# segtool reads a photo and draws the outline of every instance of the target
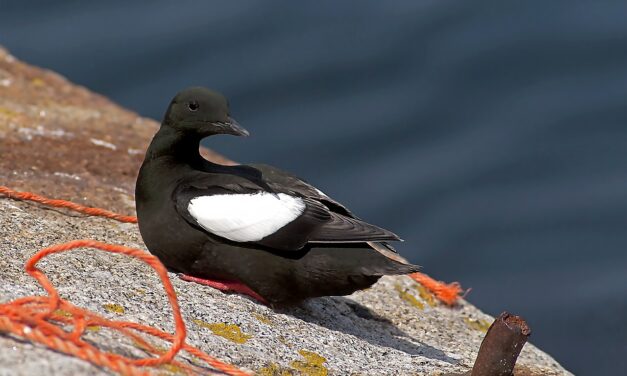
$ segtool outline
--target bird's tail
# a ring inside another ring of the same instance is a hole
[[[367,244],[385,258],[385,262],[382,264],[379,263],[379,269],[386,271],[380,275],[401,275],[414,273],[419,271],[421,267],[420,266],[409,263],[406,259],[399,255],[393,247],[387,243],[383,242],[368,242]]]

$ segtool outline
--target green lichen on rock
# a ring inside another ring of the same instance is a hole
[[[58,309],[54,311],[53,314],[68,318],[69,318],[73,317],[72,313],[64,310],[62,309]]]
[[[209,323],[202,320],[196,319],[191,320],[197,325],[208,329],[212,331],[216,335],[238,344],[242,344],[248,341],[253,335],[244,334],[239,326],[235,324],[223,323]]]
[[[423,285],[419,284],[415,284],[414,287],[418,292],[421,299],[425,301],[429,306],[434,307],[438,304],[437,300],[434,295],[423,286]]]
[[[395,284],[394,287],[398,294],[401,299],[407,302],[413,306],[423,311],[425,307],[423,303],[405,289],[399,284]]]
[[[257,370],[256,375],[259,376],[294,376],[293,370],[283,367],[274,362],[270,362],[269,364]]]
[[[480,331],[486,333],[488,330],[491,325],[491,323],[485,320],[481,319],[476,319],[468,317],[464,317],[463,320],[466,324],[469,327],[474,330]]]
[[[327,361],[325,358],[314,352],[302,349],[298,353],[305,359],[304,361],[298,360],[292,361],[290,364],[291,367],[298,371],[305,376],[325,376],[328,374],[328,370],[323,364]]]
[[[123,306],[119,304],[115,303],[107,303],[102,305],[104,309],[108,312],[113,313],[120,315],[124,314],[125,310]]]
[[[167,371],[167,375],[189,375],[189,373],[185,370],[182,368],[176,365],[172,364],[164,364],[158,367],[161,369]]]
[[[267,316],[259,313],[254,313],[253,316],[255,319],[261,323],[268,325],[273,325],[273,323],[271,319]]]

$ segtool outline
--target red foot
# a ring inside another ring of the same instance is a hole
[[[204,285],[217,289],[224,292],[231,292],[240,293],[251,297],[259,302],[263,304],[268,305],[267,301],[257,293],[247,286],[239,282],[233,281],[221,281],[205,279],[184,274],[179,274],[179,278],[185,281],[198,283]]]

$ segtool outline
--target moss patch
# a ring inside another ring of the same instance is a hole
[[[124,307],[118,304],[114,303],[106,303],[108,304],[103,304],[103,308],[107,311],[111,313],[119,314],[120,315],[124,313],[125,311]]]
[[[19,113],[3,107],[0,107],[0,115],[2,115],[8,117],[14,117],[18,115],[19,115]]]
[[[221,323],[210,323],[197,319],[191,320],[197,325],[208,329],[212,331],[216,335],[220,336],[229,340],[235,343],[242,344],[248,341],[253,335],[243,334],[239,326],[235,324]]]
[[[395,288],[399,295],[399,297],[413,306],[421,310],[425,308],[424,304],[413,295],[405,290],[400,284],[395,284]]]
[[[306,361],[301,361],[297,360],[290,363],[290,366],[296,370],[298,370],[302,375],[311,376],[326,376],[328,373],[328,369],[322,364],[326,362],[325,358],[313,352],[305,350],[300,350],[299,353]]]
[[[45,81],[39,78],[35,78],[31,80],[31,84],[36,87],[41,87],[46,86],[46,85]]]
[[[264,324],[272,326],[273,324],[272,320],[268,317],[262,314],[257,313],[253,313],[253,317],[258,321]]]
[[[53,314],[56,315],[64,317],[69,318],[73,317],[72,313],[69,312],[61,309],[58,309],[54,311]]]
[[[463,320],[466,324],[469,327],[474,330],[480,331],[486,333],[488,330],[491,325],[491,323],[485,320],[481,319],[475,319],[467,317],[464,317]]]
[[[266,366],[260,369],[256,373],[256,375],[261,376],[294,376],[294,372],[287,368],[281,366],[273,362],[271,362]]]
[[[415,284],[414,287],[418,291],[420,298],[426,302],[429,306],[433,307],[437,305],[437,300],[433,294],[422,285],[420,284]]]
[[[188,373],[182,368],[178,366],[171,364],[163,364],[159,367],[162,369],[168,371],[169,374],[182,375],[187,375]]]

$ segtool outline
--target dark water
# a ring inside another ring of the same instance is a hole
[[[126,1],[90,2],[66,1],[0,2],[0,41],[18,57],[56,71],[147,116],[160,118],[172,94],[189,85],[205,85],[228,94],[234,115],[254,136],[247,139],[215,138],[208,145],[239,161],[265,161],[295,172],[354,209],[360,216],[398,232],[406,241],[397,248],[435,277],[458,281],[473,290],[468,299],[494,315],[505,309],[525,316],[533,328],[532,340],[572,370],[582,374],[617,374],[627,366],[627,96],[627,7],[625,1],[462,1],[258,2]]]

